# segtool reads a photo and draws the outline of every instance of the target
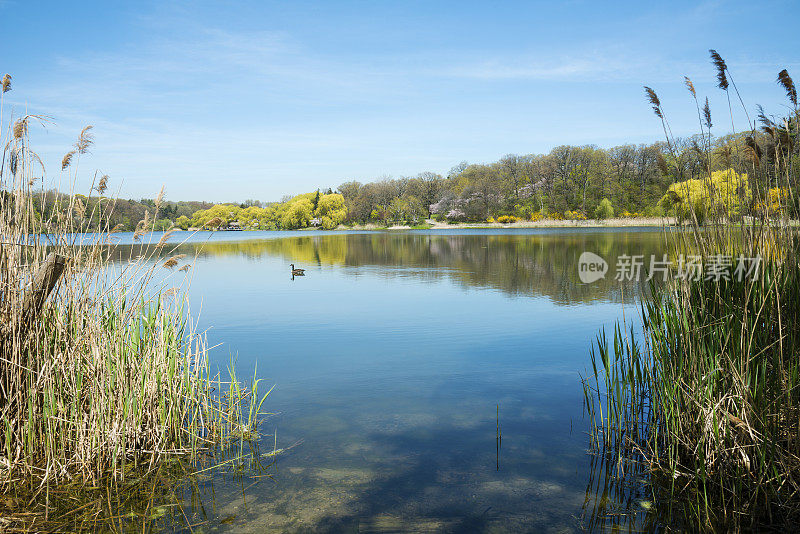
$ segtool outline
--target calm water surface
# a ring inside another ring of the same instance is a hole
[[[191,307],[213,346],[212,363],[224,367],[233,356],[243,377],[257,365],[258,375],[276,386],[265,405],[276,414],[264,424],[264,450],[272,450],[276,431],[278,447],[287,448],[271,468],[272,479],[253,480],[219,476],[202,484],[193,509],[207,522],[194,531],[233,532],[573,532],[592,527],[587,513],[596,503],[590,485],[590,459],[580,377],[588,369],[588,349],[600,329],[623,317],[637,321],[640,284],[613,280],[616,257],[623,254],[663,254],[661,230],[541,230],[473,230],[366,233],[285,232],[197,234],[177,250],[195,259],[190,294]],[[607,280],[581,285],[577,275],[578,256],[585,250],[596,252],[611,263]],[[305,277],[290,278],[290,264],[307,269]],[[498,406],[503,441],[498,456],[496,435]]]

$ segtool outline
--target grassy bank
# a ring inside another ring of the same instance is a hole
[[[45,175],[38,157],[29,147],[28,130],[42,120],[31,115],[16,119],[0,139],[6,149],[0,179],[0,527],[1,531],[97,528],[97,519],[88,527],[83,516],[99,495],[142,489],[145,480],[164,478],[168,465],[180,460],[183,473],[209,458],[208,454],[233,442],[254,438],[264,392],[255,380],[245,389],[232,374],[227,382],[211,372],[204,338],[195,331],[181,295],[188,285],[188,259],[175,255],[163,262],[154,255],[166,247],[166,237],[154,246],[140,246],[128,262],[111,263],[110,233],[95,234],[78,246],[75,232],[87,217],[104,219],[108,212],[87,213],[86,205],[76,196],[58,210],[39,210],[47,200],[40,177]],[[92,144],[91,129],[86,127],[62,163],[64,180],[75,183],[79,161]],[[105,176],[96,180],[89,195],[105,199],[94,204],[96,210],[113,209],[113,201],[102,197],[109,179]],[[137,236],[153,229],[161,201],[157,198],[154,210],[137,225]],[[109,500],[108,517],[116,515]]]
[[[762,125],[771,143],[767,146],[754,145],[731,163],[739,173],[747,172],[756,197],[764,199],[771,188],[782,190],[785,204],[755,214],[751,225],[729,224],[736,218],[730,207],[743,201],[741,189],[726,194],[740,196],[736,202],[710,197],[681,206],[691,222],[691,232],[665,233],[674,260],[692,255],[700,256],[703,269],[699,277],[672,277],[653,287],[653,297],[642,306],[643,334],[640,338],[629,325],[616,325],[611,344],[603,332],[591,353],[592,372],[585,384],[586,404],[593,423],[592,442],[608,479],[606,495],[614,495],[618,502],[639,507],[635,494],[642,496],[649,526],[667,523],[682,529],[735,531],[770,526],[777,529],[794,527],[800,517],[800,349],[798,241],[790,210],[797,190],[798,152],[794,140],[798,125],[797,101],[793,83],[784,70],[779,79],[790,97],[793,113],[777,122],[762,115]],[[736,257],[760,258],[758,271],[735,276]],[[734,91],[725,62],[713,55],[722,89]],[[722,258],[733,261],[728,276],[710,277],[708,267]],[[710,135],[710,112],[698,106],[703,139]],[[647,90],[657,116],[666,124],[666,117],[655,92]],[[622,522],[624,514],[607,514],[602,522]],[[695,88],[687,78],[687,87],[695,97]]]

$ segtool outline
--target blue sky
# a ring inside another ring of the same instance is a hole
[[[49,184],[65,187],[59,161],[83,126],[92,123],[97,143],[80,164],[79,188],[86,189],[95,168],[111,176],[114,191],[127,198],[153,197],[164,184],[167,199],[234,201],[250,198],[270,200],[356,179],[362,181],[434,171],[443,174],[460,161],[491,162],[508,153],[543,153],[560,144],[608,146],[661,140],[660,126],[643,96],[642,84],[656,88],[677,136],[697,131],[695,107],[683,85],[683,75],[691,76],[701,96],[709,95],[717,134],[727,133],[730,124],[724,92],[717,89],[707,50],[714,47],[724,56],[747,105],[781,113],[786,101],[774,78],[785,67],[800,82],[800,35],[795,29],[800,3],[792,1],[736,2],[441,2],[427,1],[301,2],[47,2],[0,0],[1,71],[13,75],[13,91],[5,94],[5,112],[46,114],[53,120],[45,129],[34,129],[32,141],[47,165]]]

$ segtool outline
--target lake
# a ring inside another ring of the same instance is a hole
[[[613,279],[617,256],[665,253],[661,229],[620,229],[453,230],[381,232],[254,232],[197,233],[176,249],[194,263],[189,299],[200,329],[207,331],[213,365],[224,368],[233,357],[242,378],[254,370],[274,388],[264,407],[275,414],[262,425],[264,452],[276,446],[286,449],[269,469],[271,479],[218,475],[201,482],[187,507],[201,525],[194,532],[571,532],[597,528],[594,507],[609,504],[595,496],[581,378],[590,367],[588,352],[600,329],[624,317],[638,324],[640,298],[647,284]],[[607,277],[587,285],[579,282],[578,257],[588,250],[609,261]],[[306,269],[306,276],[291,278],[291,264]],[[121,245],[120,257],[130,254],[128,245]],[[498,423],[503,437],[498,448]]]

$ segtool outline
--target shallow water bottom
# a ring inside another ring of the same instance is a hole
[[[202,241],[202,235],[174,250],[195,258],[190,295],[191,310],[202,310],[199,327],[208,330],[212,364],[223,369],[234,358],[240,377],[256,374],[275,387],[264,407],[275,414],[262,423],[261,452],[282,448],[264,478],[218,474],[200,484],[194,499],[187,498],[184,508],[196,532],[576,532],[588,527],[587,511],[597,499],[590,486],[591,468],[581,375],[586,375],[589,349],[601,327],[608,329],[625,314],[635,322],[642,284],[612,278],[617,256],[663,254],[663,238],[659,231],[560,230],[399,232],[395,233],[254,233]],[[578,278],[578,259],[585,250],[605,257],[612,269],[607,278],[585,285]],[[306,268],[306,276],[291,278],[289,264]],[[498,424],[503,437],[498,450]]]

